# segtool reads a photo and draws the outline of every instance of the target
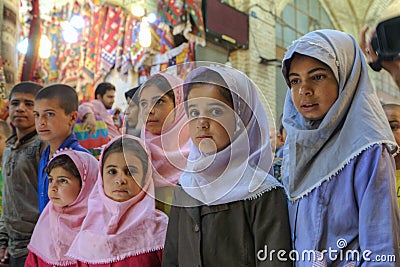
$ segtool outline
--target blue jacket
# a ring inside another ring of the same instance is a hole
[[[39,164],[38,175],[38,193],[39,213],[41,214],[45,207],[49,201],[48,192],[48,186],[49,184],[47,174],[44,170],[49,162],[50,146],[46,146],[48,147],[43,151]],[[90,152],[81,146],[80,146],[74,134],[72,134],[66,139],[65,139],[58,149],[66,148],[70,148],[74,150],[81,151],[89,153]]]
[[[350,261],[357,266],[380,266],[399,266],[398,261],[400,257],[398,246],[400,239],[400,227],[395,192],[395,164],[392,157],[383,145],[375,145],[369,148],[353,159],[335,176],[323,183],[301,199],[289,204],[289,214],[294,248],[299,255],[295,267],[306,267],[311,266],[310,257],[316,251],[325,252],[323,255],[327,262],[327,266],[343,266]],[[393,262],[395,256],[397,263]]]

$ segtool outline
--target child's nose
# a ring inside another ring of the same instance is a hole
[[[114,180],[116,184],[121,185],[126,184],[127,180],[127,178],[125,174],[120,174],[116,176],[115,180]]]
[[[199,117],[197,121],[197,127],[200,128],[209,128],[209,119],[203,116],[204,117]]]
[[[299,94],[302,95],[311,95],[313,91],[313,90],[307,83],[303,83],[300,87],[299,90]]]

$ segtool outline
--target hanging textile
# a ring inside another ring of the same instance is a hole
[[[48,82],[50,83],[54,83],[58,81],[59,77],[59,71],[60,65],[58,60],[59,54],[59,47],[62,45],[60,19],[60,14],[57,10],[55,6],[52,11],[51,21],[50,24],[48,32],[50,41],[51,43],[51,54],[49,58],[49,71]]]
[[[124,37],[122,56],[121,63],[121,70],[120,70],[122,74],[127,74],[130,68],[132,67],[131,54],[130,52],[132,44],[132,36],[134,27],[136,27],[138,23],[138,21],[132,14],[128,14],[127,18],[126,19]]]
[[[205,37],[204,23],[203,18],[201,6],[201,0],[186,0],[185,5],[186,23],[184,31],[184,35],[187,40],[194,41],[203,46],[206,44]]]
[[[81,53],[80,49],[82,41],[82,36],[80,31],[78,37],[78,41],[75,43],[66,43],[64,52],[59,59],[61,63],[61,68],[60,82],[67,84],[73,87],[76,87],[79,76],[79,64]],[[68,9],[65,10],[63,15],[68,19],[74,15],[80,15],[81,6],[78,1],[74,1],[73,7],[71,16],[68,16]]]
[[[104,75],[108,73],[115,64],[116,56],[120,31],[120,27],[122,20],[122,12],[121,7],[109,7],[105,24],[105,29],[102,40],[103,43],[101,53],[101,61],[100,68],[101,66],[101,71]]]
[[[122,59],[124,46],[124,42],[126,26],[127,15],[123,12],[121,12],[121,21],[119,29],[118,38],[118,40],[116,52],[116,56],[114,68],[120,71],[122,64]]]

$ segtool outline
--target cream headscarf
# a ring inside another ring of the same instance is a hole
[[[280,185],[274,177],[270,175],[272,163],[272,155],[269,136],[269,128],[266,114],[257,94],[257,89],[253,82],[243,73],[231,68],[221,66],[199,67],[191,72],[185,81],[184,92],[187,96],[188,84],[197,76],[206,70],[216,71],[224,80],[231,92],[236,120],[236,131],[229,146],[215,154],[207,155],[200,152],[192,143],[188,160],[188,164],[180,179],[180,183],[184,191],[194,198],[207,205],[217,205],[242,200],[255,198]]]
[[[288,75],[290,64],[293,54],[297,53],[315,58],[329,66],[335,75],[339,88],[339,94],[338,98],[324,118],[318,122],[305,119],[297,110],[294,105],[291,96],[290,88],[288,89],[284,108],[283,123],[287,136],[283,153],[282,176],[283,182],[291,200],[294,201],[304,196],[327,180],[337,174],[354,158],[368,148],[376,144],[387,144],[392,153],[398,149],[384,112],[368,75],[368,68],[362,53],[353,37],[345,33],[334,30],[319,30],[307,34],[293,43],[285,54],[282,71],[288,85],[289,85]]]

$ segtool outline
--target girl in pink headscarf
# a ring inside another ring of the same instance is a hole
[[[143,118],[143,126],[141,136],[150,150],[153,169],[153,177],[156,189],[155,191],[157,208],[169,214],[170,206],[173,194],[173,187],[178,181],[181,174],[185,167],[190,148],[188,128],[186,124],[187,118],[184,111],[183,102],[182,80],[172,75],[165,73],[160,73],[153,76],[142,85],[139,94],[139,103]]]
[[[67,255],[77,260],[77,266],[97,266],[102,267],[111,266],[116,267],[135,266],[160,267],[165,239],[168,217],[163,213],[155,209],[155,205],[153,196],[154,190],[153,181],[151,177],[151,166],[149,156],[143,143],[137,138],[126,134],[110,141],[103,150],[100,159],[100,172],[97,182],[88,202],[88,214],[82,225],[81,230],[76,237]]]
[[[66,256],[65,255],[79,230],[82,223],[87,213],[87,205],[90,193],[94,186],[98,172],[98,162],[94,157],[87,153],[73,150],[63,150],[55,155],[48,164],[46,171],[48,174],[49,182],[48,193],[50,200],[40,217],[35,227],[29,246],[28,244],[29,253],[25,265],[26,267],[41,266],[75,266],[76,261]]]

